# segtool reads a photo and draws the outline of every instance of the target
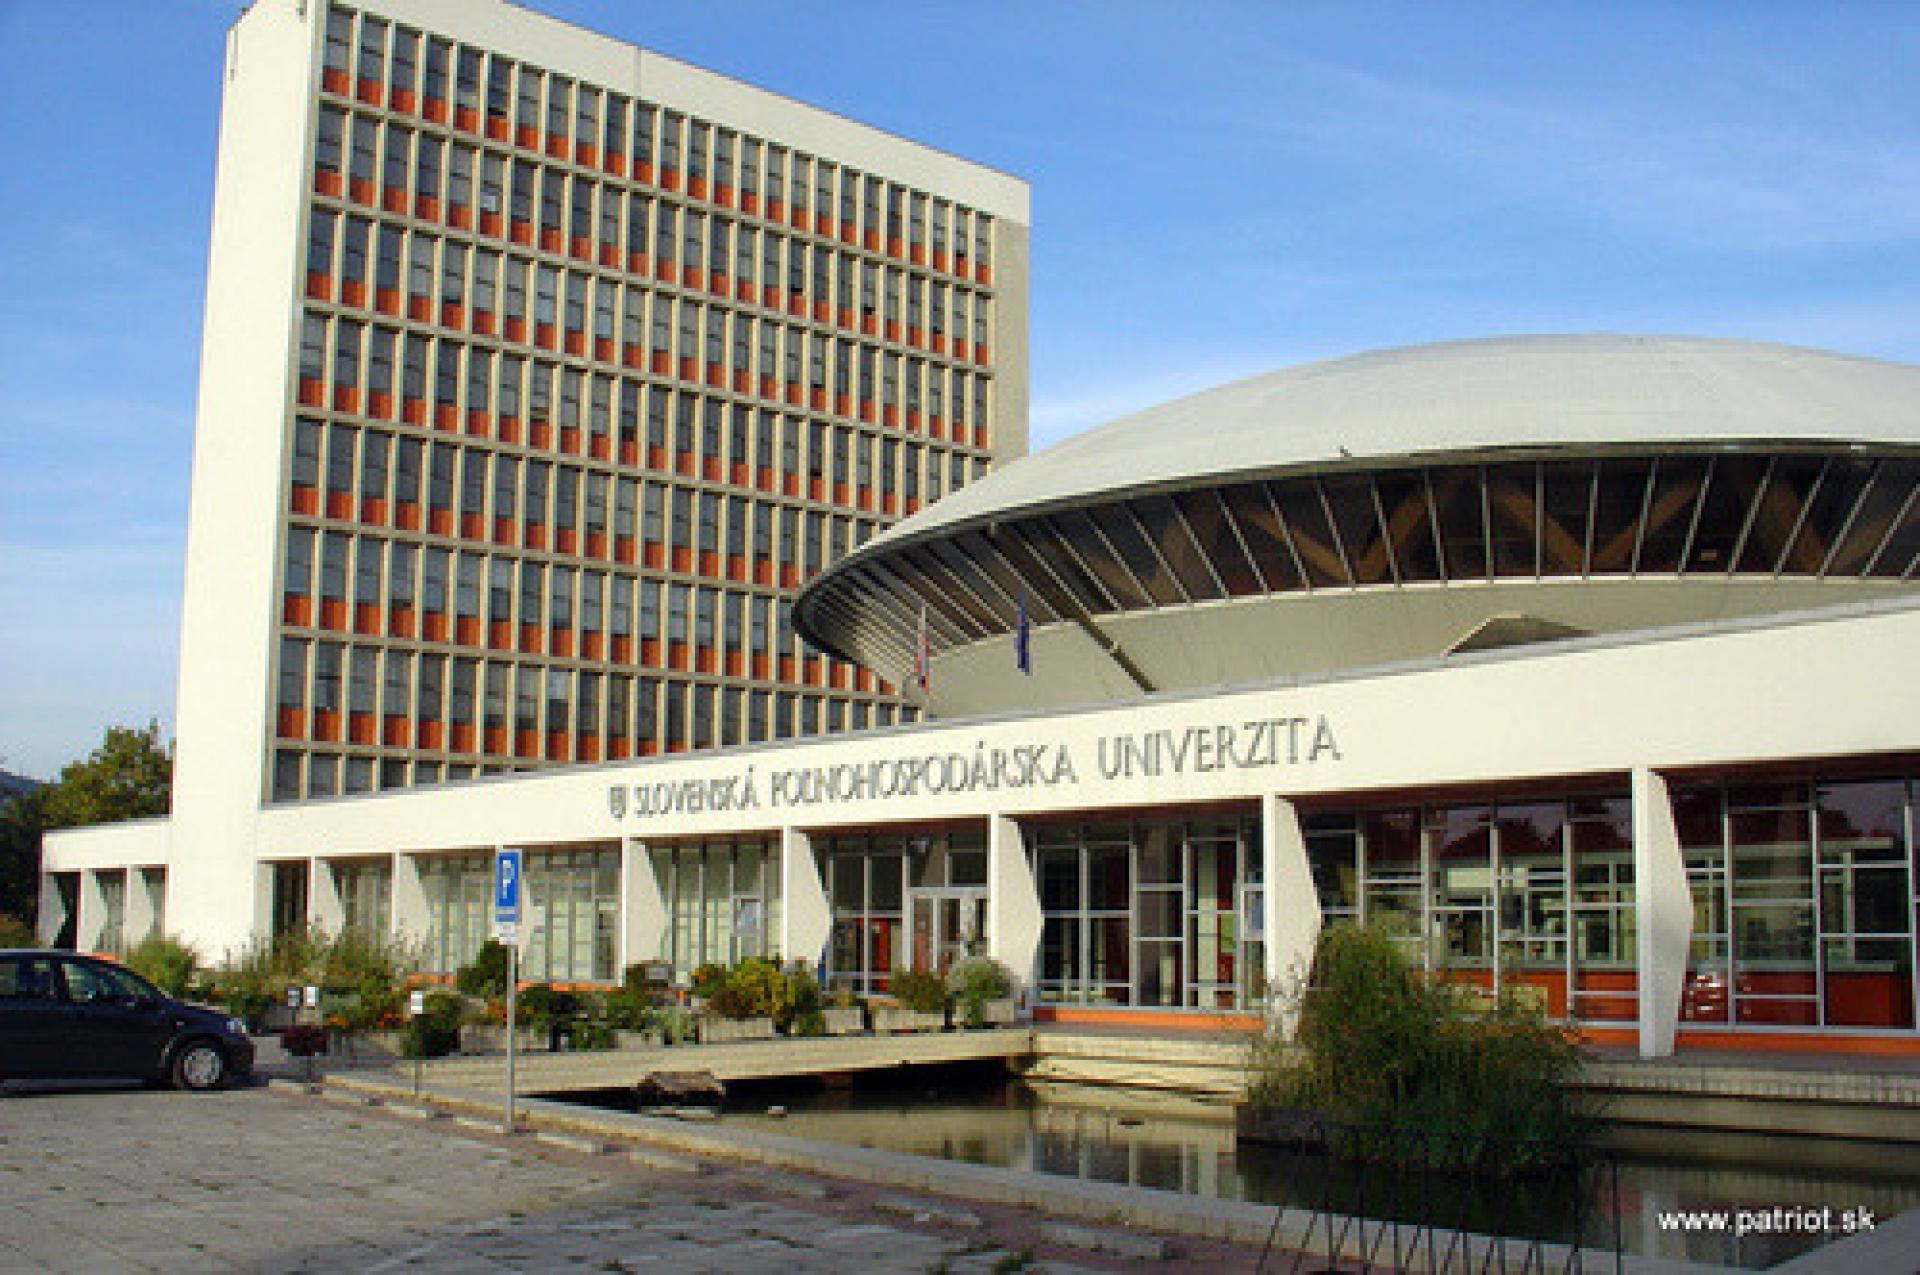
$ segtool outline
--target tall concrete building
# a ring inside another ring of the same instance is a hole
[[[306,914],[302,872],[251,872],[253,825],[264,805],[895,722],[916,709],[870,671],[820,655],[795,637],[786,600],[803,579],[886,526],[1025,449],[1027,190],[1021,181],[825,112],[496,0],[257,0],[229,33],[197,421],[179,688],[175,810],[165,868],[127,886],[148,895],[133,907],[219,944]]]

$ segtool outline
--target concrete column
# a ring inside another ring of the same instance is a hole
[[[77,903],[78,922],[75,937],[76,951],[93,952],[99,950],[99,942],[106,927],[106,902],[100,882],[101,873],[97,870],[82,870]]]
[[[988,954],[1008,967],[1020,987],[1032,988],[1043,925],[1043,914],[1036,884],[1025,849],[1023,832],[1016,820],[995,814],[989,818],[988,849]]]
[[[44,871],[40,878],[40,893],[38,913],[38,942],[44,946],[51,946],[68,919],[68,912],[58,887],[56,874]]]
[[[779,938],[780,955],[783,960],[801,962],[811,967],[817,965],[824,955],[831,933],[831,909],[814,859],[810,836],[797,828],[787,827],[781,830],[780,861],[782,904]]]
[[[130,865],[126,870],[123,898],[124,915],[123,920],[124,946],[129,950],[155,933],[157,917],[152,894],[148,886],[146,869]]]
[[[1281,797],[1266,794],[1262,799],[1262,814],[1265,887],[1263,901],[1269,1010],[1283,1034],[1291,1036],[1297,1025],[1299,1010],[1322,924],[1321,906],[1312,877],[1302,826],[1294,803]]]
[[[271,938],[273,919],[274,868],[271,862],[256,861],[253,871],[253,927],[242,942],[229,950],[229,958],[238,957],[241,949],[250,941],[268,942]]]
[[[640,839],[625,839],[621,851],[621,903],[618,958],[621,971],[636,963],[656,959],[664,955],[670,919],[667,902],[661,894],[648,847]]]
[[[148,901],[148,906],[153,918],[152,933],[161,936],[171,933],[169,929],[166,906],[167,894],[168,870],[165,866],[153,866],[139,870],[139,876]]]
[[[393,935],[398,941],[425,946],[433,923],[418,858],[411,854],[395,853],[392,864],[390,912]]]
[[[1637,918],[1637,975],[1640,1054],[1644,1057],[1663,1057],[1673,1054],[1692,932],[1693,904],[1665,777],[1646,767],[1636,767],[1632,773],[1635,902]]]
[[[308,888],[308,921],[330,935],[338,935],[345,928],[345,906],[340,894],[338,880],[331,862],[317,858],[310,861]]]

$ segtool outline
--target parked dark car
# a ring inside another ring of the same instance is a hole
[[[110,962],[63,951],[0,949],[0,1079],[128,1078],[171,1083],[188,1090],[209,1090],[251,1074],[254,1052],[243,1023],[223,1013],[168,998],[137,974]]]

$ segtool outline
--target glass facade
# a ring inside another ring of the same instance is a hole
[[[531,982],[614,981],[617,977],[620,876],[620,853],[616,847],[596,847],[564,850],[529,850],[525,855],[522,924],[521,977]],[[425,958],[429,971],[451,974],[470,962],[491,932],[491,853],[423,857],[418,863],[429,915]]]
[[[1637,1016],[1631,802],[1624,794],[1414,806],[1349,812],[1316,811],[1303,816],[1308,853],[1325,920],[1378,925],[1395,934],[1418,965],[1494,991],[1522,988],[1552,1015],[1598,1022],[1631,1020]]]
[[[1044,918],[1036,976],[1037,993],[1042,1001],[1176,1007],[1232,1008],[1255,1003],[1265,990],[1259,925],[1262,864],[1258,818],[1245,815],[1195,819],[1031,824],[1024,831]]]
[[[334,887],[342,913],[342,927],[368,934],[385,935],[390,932],[393,877],[391,860],[336,861],[330,864]]]
[[[1696,916],[1682,1013],[1684,1022],[1750,1025],[1912,1028],[1915,1024],[1915,919],[1917,907],[1913,830],[1915,795],[1910,777],[1674,786],[1674,806],[1686,857]]]
[[[813,851],[833,916],[825,966],[826,986],[859,994],[885,993],[896,969],[942,970],[956,948],[983,947],[986,862],[984,829],[959,829],[816,837]]]
[[[662,953],[672,963],[677,977],[685,977],[702,964],[730,965],[748,957],[776,956],[780,901],[779,841],[773,838],[711,840],[649,847],[656,881],[670,918]]]

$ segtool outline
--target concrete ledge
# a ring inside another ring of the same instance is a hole
[[[844,1179],[962,1200],[1032,1207],[1058,1218],[1110,1226],[1117,1219],[1148,1233],[1210,1237],[1260,1248],[1272,1233],[1276,1250],[1288,1251],[1308,1243],[1324,1254],[1328,1220],[1294,1208],[1281,1209],[1277,1228],[1275,1207],[958,1162],[872,1149],[817,1142],[721,1124],[699,1126],[653,1117],[585,1109],[548,1100],[528,1099],[521,1106],[526,1122],[535,1129],[562,1130],[682,1154]],[[1621,1272],[1625,1275],[1703,1275],[1723,1268],[1628,1256],[1616,1267],[1612,1253],[1580,1253],[1560,1244],[1540,1246],[1545,1269],[1572,1272]],[[1356,1260],[1392,1251],[1394,1227],[1374,1220],[1334,1218],[1333,1233],[1346,1233],[1339,1255]],[[1493,1260],[1497,1242],[1485,1236],[1437,1233],[1435,1252],[1466,1253],[1468,1267],[1477,1269]],[[444,1090],[433,1095],[444,1107],[469,1112],[497,1109],[497,1096]],[[358,1078],[339,1083],[377,1093],[379,1084]],[[1406,1269],[1418,1270],[1425,1254],[1409,1254]]]
[[[1873,1230],[1835,1241],[1772,1269],[1790,1275],[1860,1275],[1864,1272],[1895,1272],[1915,1269],[1920,1256],[1920,1209],[1914,1209],[1878,1224]]]
[[[1165,1239],[1157,1236],[1146,1236],[1063,1223],[1049,1223],[1041,1227],[1041,1236],[1048,1242],[1101,1253],[1134,1261],[1163,1262],[1173,1255]]]
[[[606,1153],[610,1148],[607,1140],[599,1137],[542,1129],[534,1132],[534,1139],[543,1144],[586,1154],[597,1155]]]

